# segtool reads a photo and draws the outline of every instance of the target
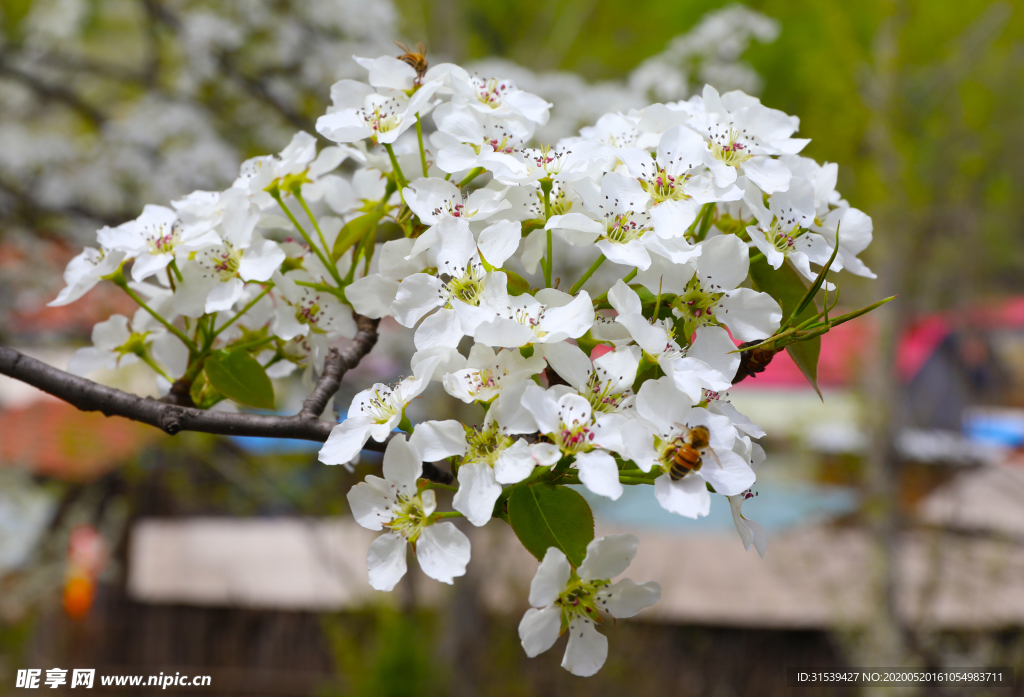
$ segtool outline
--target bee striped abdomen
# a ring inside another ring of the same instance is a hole
[[[684,443],[679,446],[677,450],[673,453],[671,464],[669,471],[670,478],[677,481],[681,479],[690,472],[699,469],[701,465],[701,456],[699,451],[691,446]]]

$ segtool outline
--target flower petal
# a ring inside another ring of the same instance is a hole
[[[549,547],[531,583],[529,597],[530,604],[535,607],[544,607],[553,603],[566,588],[571,574],[570,564],[565,554],[560,550],[554,547]]]
[[[669,511],[693,519],[708,515],[710,508],[710,494],[707,490],[703,479],[695,475],[688,475],[679,480],[673,481],[667,473],[655,480],[655,495],[662,507]]]
[[[583,581],[600,580],[608,580],[617,576],[625,571],[637,553],[639,541],[632,533],[623,535],[609,535],[593,540],[588,544],[586,557],[578,570],[579,576]]]
[[[496,481],[494,469],[489,465],[482,463],[469,463],[461,466],[458,471],[459,487],[453,498],[453,508],[462,513],[475,526],[482,526],[490,521],[495,504],[502,491],[502,486]]]
[[[407,571],[406,552],[406,539],[392,531],[379,537],[370,545],[367,556],[367,563],[369,574],[369,583],[374,589],[391,592]]]
[[[553,604],[541,609],[531,608],[526,611],[519,625],[519,636],[524,650],[528,657],[532,658],[550,649],[558,638],[561,628],[561,609]]]
[[[603,450],[576,454],[575,463],[579,471],[580,481],[593,493],[616,500],[621,496],[624,490],[618,476],[618,468],[614,458]]]
[[[449,521],[432,525],[424,529],[416,543],[416,555],[421,568],[425,574],[439,581],[451,584],[455,577],[464,575],[471,555],[470,539]]]
[[[417,480],[422,473],[422,460],[420,454],[413,445],[407,442],[404,435],[398,435],[389,441],[385,451],[383,466],[383,472],[385,479],[396,486],[399,493],[411,495],[415,492]]]
[[[370,436],[370,430],[374,423],[368,419],[360,418],[348,418],[333,428],[328,439],[318,454],[318,459],[327,465],[347,464],[357,457]]]
[[[579,617],[570,622],[568,627],[569,637],[567,647],[561,665],[572,674],[583,677],[594,675],[604,664],[607,658],[608,650],[607,638],[595,629],[593,622]]]
[[[661,597],[663,591],[657,582],[649,582],[642,584],[637,584],[628,578],[621,580],[602,590],[599,594],[605,601],[600,605],[614,617],[620,619],[632,617],[641,611],[656,604]]]

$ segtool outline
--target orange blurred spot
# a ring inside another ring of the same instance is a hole
[[[88,612],[93,600],[95,590],[93,582],[88,578],[79,576],[69,578],[65,585],[63,597],[65,613],[72,619],[79,620],[85,617]]]

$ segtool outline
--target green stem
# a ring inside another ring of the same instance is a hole
[[[250,350],[254,348],[260,347],[265,344],[269,346],[274,341],[274,337],[265,337],[245,342],[241,342],[229,345],[232,351]]]
[[[422,171],[424,178],[428,177],[428,168],[424,144],[422,125],[419,113],[416,113],[416,130],[417,136],[421,159]]]
[[[143,352],[143,354],[139,357],[150,367],[169,382],[174,382],[174,380],[167,375],[155,362],[147,353]]]
[[[408,182],[405,177],[402,171],[396,156],[395,156],[392,145],[385,142],[384,147],[388,154],[395,174],[399,185],[403,189],[408,186]]]
[[[606,259],[605,255],[601,254],[579,280],[572,287],[569,292],[570,295],[575,295],[582,287],[585,283],[602,264]]]
[[[295,281],[296,285],[307,287],[323,292],[329,293],[344,301],[344,297],[342,289],[329,286],[325,284],[301,281]],[[342,285],[346,285],[350,281],[343,282]]]
[[[319,239],[324,251],[328,251],[328,246],[318,223],[304,199],[301,195],[300,191],[300,187],[297,187],[293,193],[306,213],[318,235]]]
[[[183,281],[183,277],[176,263],[176,259],[172,259],[170,262],[169,267],[173,272],[179,283]]]
[[[458,492],[458,487],[453,486],[437,482],[431,482],[421,487],[424,489],[442,489],[454,492]]]
[[[546,287],[551,287],[552,283],[551,279],[553,263],[553,245],[552,232],[549,228],[546,232],[546,253],[544,267],[544,277]],[[540,184],[543,194],[545,221],[549,220],[551,216],[550,195],[552,188],[552,182],[549,180],[542,180]]]
[[[341,279],[335,266],[325,257],[323,252],[317,246],[289,209],[284,203],[279,193],[276,194],[271,191],[271,194],[307,244],[312,249],[326,269],[328,270],[337,282],[341,285]]]
[[[544,269],[545,287],[552,287],[552,267],[553,243],[552,232],[550,229],[546,231],[546,255]]]
[[[453,518],[464,517],[462,513],[455,511],[448,512],[440,512],[434,513],[432,517],[436,519],[447,518]],[[452,487],[445,487],[450,488],[457,490]]]
[[[215,329],[210,337],[211,343],[221,333],[237,320],[244,315],[257,303],[270,292],[272,285],[268,285],[240,311],[232,317],[220,327]]]
[[[462,179],[457,185],[460,189],[464,187],[485,171],[483,167],[477,167],[470,171],[465,178]]]
[[[194,353],[198,353],[198,349],[195,343],[179,329],[170,323],[146,304],[138,294],[125,283],[122,288],[136,303],[152,316],[173,334],[177,337]]]

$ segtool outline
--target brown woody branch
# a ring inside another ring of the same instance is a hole
[[[361,321],[359,335],[341,352],[336,352],[330,378],[322,377],[310,398],[316,397],[316,403],[304,405],[302,412],[293,416],[282,416],[208,411],[164,402],[135,395],[76,376],[24,355],[10,348],[0,347],[0,373],[26,383],[63,400],[83,411],[99,411],[108,416],[118,416],[157,427],[171,435],[184,431],[195,431],[221,435],[252,436],[306,440],[325,442],[336,423],[318,418],[324,407],[319,405],[319,412],[311,413],[320,403],[325,404],[336,389],[344,372],[354,367],[376,342],[376,321]],[[367,450],[382,451],[384,444],[367,442]]]
[[[318,418],[323,412],[330,398],[338,391],[344,374],[358,365],[362,357],[370,352],[378,340],[377,329],[380,319],[372,319],[353,313],[358,329],[357,334],[349,345],[340,352],[334,348],[330,350],[325,360],[324,369],[310,395],[306,398],[298,415],[307,418]]]

